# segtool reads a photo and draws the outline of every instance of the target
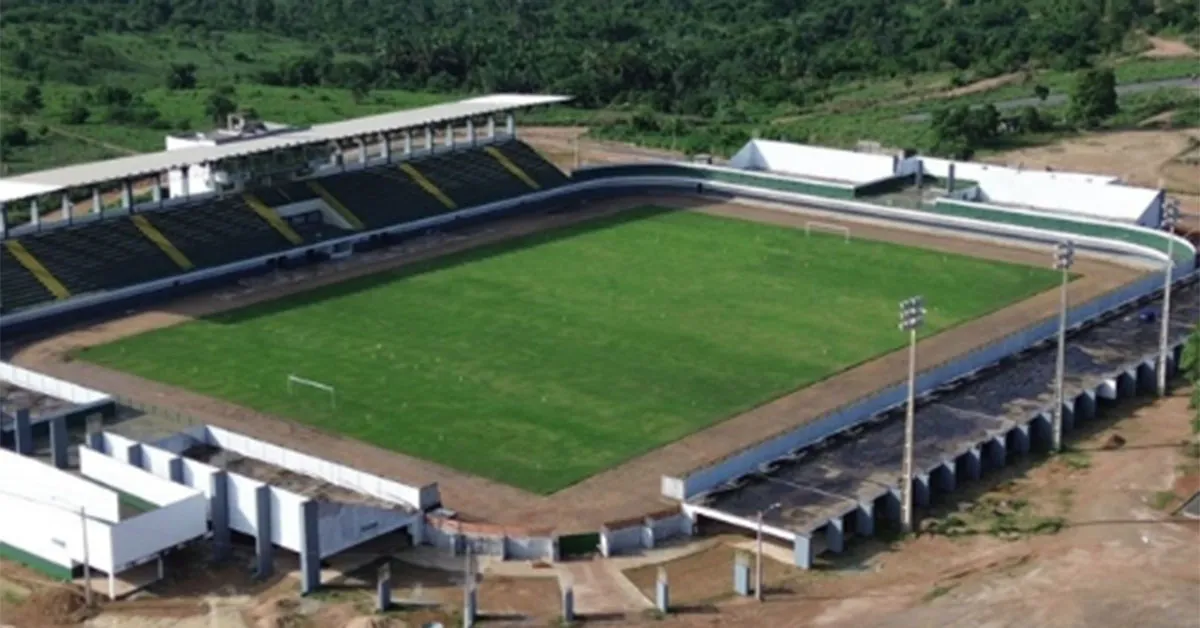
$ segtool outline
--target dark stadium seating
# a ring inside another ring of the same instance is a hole
[[[436,185],[462,209],[532,192],[526,184],[507,170],[495,159],[479,148],[449,153],[437,154],[412,163],[422,174]]]
[[[386,166],[363,171],[357,171],[321,179],[321,184],[335,197],[362,221],[367,230],[405,223],[448,211],[439,201],[425,192],[404,173],[394,166]]]
[[[137,229],[127,216],[82,225],[57,229],[21,237],[17,240],[74,295],[123,287],[166,277],[179,272],[179,267],[160,249]]]
[[[3,289],[0,299],[0,312],[6,313],[54,299],[51,294],[34,275],[18,262],[6,248],[0,246],[0,285]]]
[[[535,149],[520,141],[512,140],[495,145],[496,149],[507,157],[540,185],[544,189],[563,185],[569,178],[553,164],[540,155]]]
[[[214,266],[285,250],[293,246],[282,235],[251,210],[240,196],[232,196],[199,206],[146,214],[151,222],[182,252],[199,268]]]
[[[278,207],[298,202],[314,199],[317,195],[303,182],[296,181],[277,186],[258,188],[251,191],[270,207]]]
[[[16,240],[74,295],[114,289],[180,274],[188,264],[201,269],[285,251],[296,245],[251,208],[240,194],[185,207],[140,213],[146,233],[129,217],[120,217],[22,236]],[[320,185],[360,220],[365,231],[388,227],[565,184],[567,177],[530,147],[512,139],[489,147],[464,148],[409,161],[416,176],[397,163],[320,178]],[[52,293],[4,247],[0,247],[0,311],[7,312],[54,300]],[[267,207],[255,204],[261,211],[319,197],[307,182],[299,181],[249,191]],[[305,244],[322,241],[351,233],[310,216],[303,222],[297,217],[291,227]],[[154,242],[164,239],[187,259],[174,259]],[[437,196],[449,197],[451,208]],[[437,190],[425,189],[431,183]]]

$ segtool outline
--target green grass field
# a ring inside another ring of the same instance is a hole
[[[926,333],[935,333],[1054,286],[1054,271],[1002,264],[878,242],[852,240],[727,218],[645,209],[479,249],[126,339],[80,353],[82,359],[228,400],[541,493],[553,492],[709,425],[903,345],[904,335],[896,328],[898,300],[923,293],[929,306]],[[338,409],[331,411],[328,397],[313,390],[289,395],[284,384],[289,373],[337,386]]]

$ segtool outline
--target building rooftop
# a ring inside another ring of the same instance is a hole
[[[214,162],[230,158],[300,146],[329,143],[336,140],[403,130],[499,113],[521,108],[559,103],[571,100],[567,96],[510,94],[494,94],[454,102],[369,116],[314,126],[237,142],[141,154],[95,162],[68,166],[0,179],[0,203],[102,183],[157,174],[182,167]]]

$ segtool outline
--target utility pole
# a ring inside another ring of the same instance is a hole
[[[925,310],[923,297],[916,296],[900,302],[900,329],[909,333],[908,387],[902,469],[902,477],[900,482],[901,494],[901,528],[903,533],[910,533],[913,528],[912,497],[913,455],[915,432],[915,375],[917,331],[924,323]]]
[[[1053,425],[1052,448],[1054,452],[1061,451],[1062,443],[1064,394],[1065,358],[1066,331],[1067,321],[1067,287],[1069,276],[1069,269],[1073,265],[1074,255],[1074,246],[1072,241],[1064,241],[1057,245],[1055,251],[1055,269],[1060,270],[1062,274],[1062,278],[1060,290],[1060,302],[1058,340],[1057,345]]]
[[[1159,397],[1166,396],[1169,341],[1171,294],[1174,265],[1173,253],[1174,243],[1173,231],[1180,218],[1179,204],[1177,199],[1170,199],[1165,205],[1162,220],[1162,228],[1168,232],[1167,260],[1164,277],[1164,289],[1157,371],[1157,393]]]
[[[90,561],[90,556],[87,525],[86,508],[81,506],[79,511],[82,535],[83,565],[85,604],[88,609],[93,608],[93,594],[91,578]]]
[[[777,502],[772,504],[765,509],[758,511],[757,516],[756,555],[755,596],[757,601],[762,602],[764,598],[763,591],[763,521],[764,515],[775,509],[781,507],[780,503]]]

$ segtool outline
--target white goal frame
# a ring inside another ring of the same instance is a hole
[[[810,237],[813,230],[841,233],[844,237],[844,242],[849,243],[852,235],[850,227],[826,222],[816,221],[806,221],[804,224],[805,235]]]
[[[337,409],[337,402],[336,389],[334,386],[313,380],[300,377],[294,374],[287,375],[287,389],[289,396],[293,394],[295,386],[305,386],[329,393],[331,405],[331,408]]]

